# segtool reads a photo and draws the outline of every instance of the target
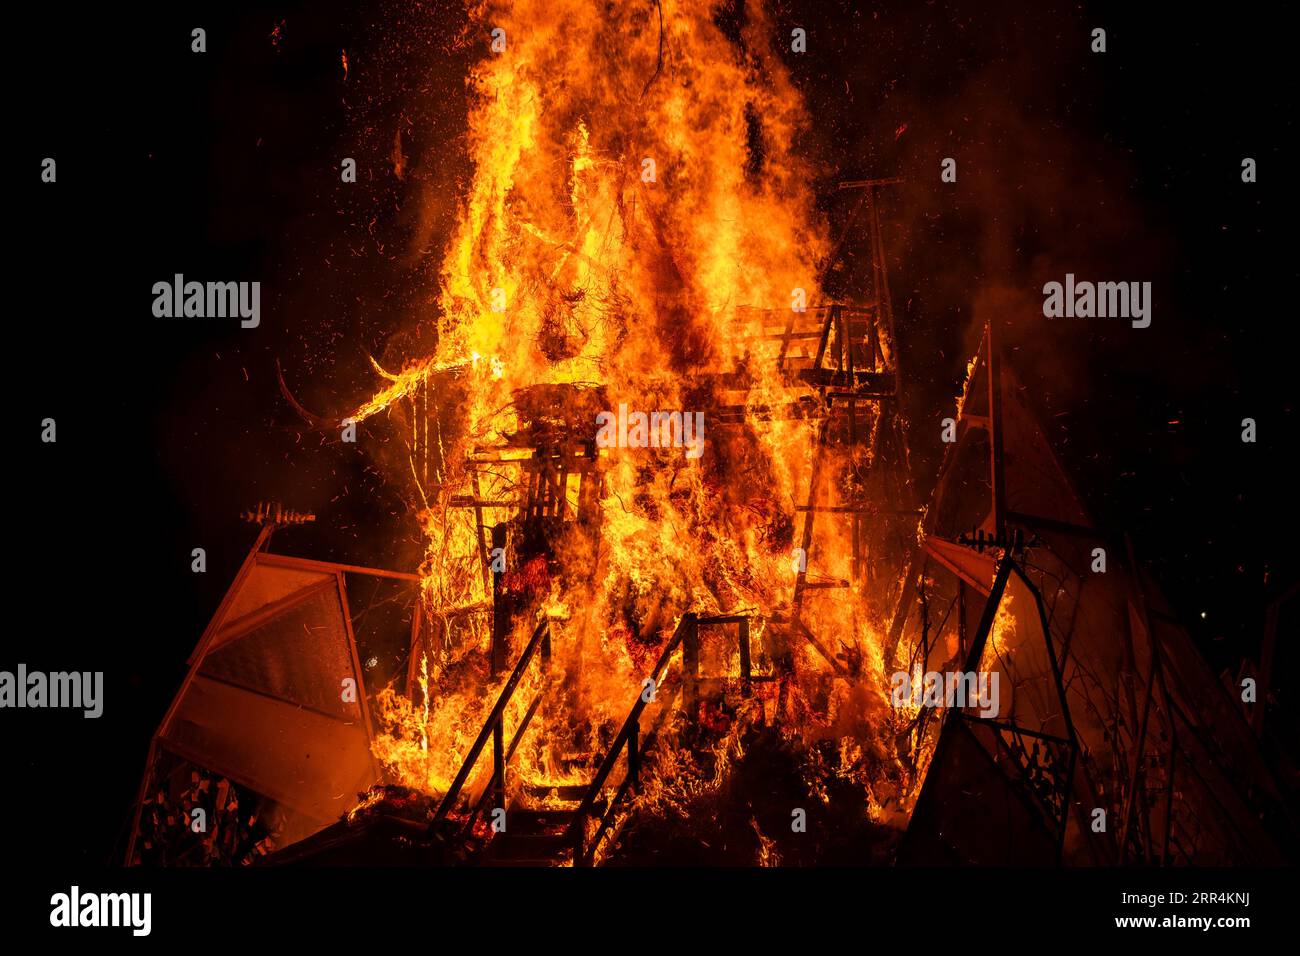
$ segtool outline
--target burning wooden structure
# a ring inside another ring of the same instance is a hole
[[[1275,859],[1292,827],[1246,727],[1121,544],[1100,539],[1003,364],[991,326],[959,404],[958,431],[928,508],[919,509],[910,472],[903,381],[879,207],[891,179],[840,183],[859,198],[843,236],[865,234],[870,266],[842,299],[826,291],[840,252],[813,192],[814,173],[794,147],[809,118],[789,75],[765,50],[775,32],[758,6],[732,29],[721,29],[704,5],[618,6],[575,21],[565,44],[530,26],[555,20],[551,2],[520,0],[501,13],[509,54],[489,57],[471,77],[468,149],[474,169],[427,299],[436,347],[404,360],[369,398],[339,416],[304,415],[324,434],[364,422],[386,438],[370,450],[401,491],[427,544],[420,568],[403,574],[271,556],[262,535],[192,659],[190,674],[153,742],[129,857],[132,862],[240,862],[255,834],[238,832],[234,850],[167,851],[204,792],[238,793],[236,829],[274,818],[279,863],[381,860],[592,864],[637,858],[637,831],[692,830],[697,848],[711,845],[729,783],[783,770],[782,785],[749,786],[731,801],[747,834],[743,862],[807,861],[855,827],[888,858],[906,862],[1210,862]],[[998,718],[890,704],[891,673],[953,664],[1002,676],[1011,704]],[[597,420],[622,405],[703,416],[703,455],[668,446],[601,448]],[[410,592],[377,637],[357,635],[348,590],[354,578],[390,580]],[[401,653],[368,654],[365,640],[401,644]],[[1093,572],[1093,547],[1107,549],[1106,572]]]
[[[973,363],[957,416],[957,439],[947,453],[905,574],[894,590],[870,588],[871,548],[890,545],[881,528],[912,527],[917,511],[869,505],[907,500],[906,443],[889,405],[898,393],[886,297],[861,309],[835,305],[760,319],[774,327],[788,400],[763,405],[758,417],[801,422],[811,443],[808,493],[798,506],[786,601],[737,613],[683,612],[649,661],[621,680],[623,712],[599,723],[581,704],[591,692],[582,657],[556,651],[579,641],[559,594],[589,586],[595,569],[583,562],[599,549],[607,462],[592,441],[594,413],[609,404],[599,387],[532,388],[517,396],[521,426],[506,442],[471,449],[464,493],[448,496],[448,508],[472,516],[475,574],[491,600],[431,616],[415,592],[423,577],[272,555],[270,533],[295,518],[267,512],[257,542],[191,659],[191,672],[155,737],[130,850],[133,862],[231,862],[236,848],[179,855],[161,851],[159,812],[202,806],[191,775],[198,769],[223,794],[239,789],[275,822],[276,862],[359,860],[591,865],[610,857],[667,750],[714,754],[733,727],[746,722],[781,732],[783,722],[801,719],[789,696],[814,679],[858,686],[882,679],[836,632],[815,631],[802,617],[806,601],[824,591],[891,603],[882,654],[898,668],[999,672],[1011,700],[992,720],[965,709],[894,708],[896,755],[915,803],[898,854],[899,863],[1277,863],[1293,836],[1284,800],[1244,720],[1121,542],[1097,530],[1048,445],[989,331]],[[468,649],[476,720],[465,723],[444,788],[375,788],[354,808],[351,796],[381,782],[381,697],[398,685],[407,700],[427,702],[438,690],[427,663],[479,615],[487,642]],[[406,645],[404,674],[389,673],[386,690],[361,668],[345,586],[351,576],[385,578],[409,593],[404,612],[386,624]],[[849,526],[850,579],[816,573],[818,517]],[[870,497],[831,499],[819,479],[822,457],[843,448],[870,452],[836,489],[872,489]],[[717,407],[719,428],[745,426],[744,376],[729,375],[709,387],[743,399]],[[513,469],[511,500],[482,493],[488,474]],[[300,628],[313,635],[309,646],[282,638]]]
[[[991,721],[960,709],[905,713],[897,744],[920,795],[898,855],[901,863],[1277,863],[1292,835],[1282,796],[1247,726],[1127,550],[1095,528],[1039,430],[1012,373],[1000,368],[987,335],[959,404],[958,439],[945,459],[892,620],[889,651],[901,667],[928,670],[963,661],[966,672],[997,670],[1013,690],[1010,706]],[[789,605],[773,614],[683,614],[651,667],[626,682],[627,712],[601,751],[571,754],[566,782],[548,783],[515,768],[519,748],[532,732],[565,719],[562,686],[582,679],[552,670],[553,642],[564,639],[564,620],[543,609],[553,583],[572,573],[556,555],[569,535],[598,538],[602,468],[589,434],[596,393],[563,388],[524,397],[538,411],[513,442],[473,451],[475,464],[518,467],[522,497],[509,502],[467,494],[450,502],[474,514],[480,569],[492,596],[484,694],[492,705],[448,788],[413,818],[393,811],[381,819],[401,837],[479,849],[464,858],[519,863],[598,862],[615,844],[662,747],[715,747],[708,714],[757,703],[747,718],[780,726],[797,670],[791,644],[811,646],[828,672],[847,682],[876,679],[799,621],[805,594],[850,587],[792,566]],[[131,860],[148,863],[159,842],[157,814],[194,788],[186,774],[200,767],[215,791],[232,781],[256,796],[285,844],[326,827],[323,834],[278,858],[301,860],[342,844],[355,861],[355,819],[350,796],[382,778],[369,749],[376,732],[366,704],[378,691],[361,671],[345,585],[351,575],[386,577],[412,593],[404,616],[393,622],[410,637],[405,693],[417,695],[421,660],[472,607],[433,622],[413,597],[419,576],[271,555],[265,547],[284,516],[266,513],[257,542],[191,659],[191,672],[156,735],[136,820]],[[851,328],[840,306],[824,309],[814,352],[791,361],[792,378],[849,391],[826,355],[838,351],[845,366],[858,354],[835,330]],[[822,404],[791,402],[783,414],[810,420],[815,445],[856,439],[859,425],[826,395]],[[795,539],[812,555],[816,514],[863,516],[850,504],[822,504],[813,486]],[[702,663],[701,641],[708,633],[734,649],[734,667],[711,673]],[[360,690],[341,710],[330,697],[351,678]],[[510,520],[490,526],[482,516],[491,508],[511,512]],[[313,635],[310,646],[283,641],[300,626]],[[486,820],[496,808],[511,822],[497,834]],[[846,403],[883,402],[889,395],[857,392]],[[520,619],[533,626],[525,642],[511,641]],[[794,320],[787,321],[782,352],[799,334]],[[999,813],[971,815],[972,803]],[[883,381],[873,366],[867,388]],[[210,852],[188,862],[215,862]],[[327,826],[343,810],[348,821]]]

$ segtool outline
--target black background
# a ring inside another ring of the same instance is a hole
[[[236,515],[264,498],[318,513],[316,529],[283,532],[284,551],[397,568],[413,567],[420,548],[393,492],[362,454],[306,436],[275,383],[277,358],[300,399],[323,413],[343,411],[375,388],[365,355],[400,356],[397,332],[421,317],[464,165],[464,73],[486,44],[448,51],[447,38],[465,22],[454,5],[313,3],[172,5],[157,11],[77,11],[47,3],[13,15],[9,33],[8,282],[8,615],[0,668],[104,670],[105,715],[95,722],[64,711],[6,711],[2,717],[5,855],[50,870],[117,864],[151,733],[181,681],[188,655],[255,534]],[[928,488],[938,457],[938,419],[949,412],[992,289],[1011,287],[1037,308],[1042,281],[1065,273],[1156,283],[1152,328],[1024,320],[1014,345],[1057,445],[1102,523],[1127,532],[1217,671],[1257,653],[1264,602],[1298,574],[1294,464],[1296,367],[1292,40],[1278,9],[1141,4],[780,3],[775,24],[809,29],[809,54],[785,56],[815,122],[804,147],[828,176],[907,176],[886,223],[920,485]],[[262,327],[153,319],[151,285],[178,272],[196,279],[262,280]],[[399,126],[411,166],[399,181],[388,158]],[[340,157],[357,157],[361,183],[339,184]],[[958,158],[959,183],[938,183],[941,157]],[[1108,53],[1088,52],[1092,27],[1108,29]],[[42,157],[58,159],[58,184],[39,182]],[[1240,182],[1242,157],[1259,161],[1259,183]],[[207,548],[208,573],[190,573],[191,548]],[[58,420],[58,444],[39,442],[42,418]],[[1258,420],[1258,444],[1240,442],[1241,418]],[[208,53],[190,53],[190,29],[204,26]]]

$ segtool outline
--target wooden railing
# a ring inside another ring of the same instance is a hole
[[[741,671],[741,693],[748,698],[752,692],[752,681],[773,679],[752,674],[748,616],[726,616],[702,618],[690,612],[684,615],[648,676],[652,684],[643,687],[588,788],[566,834],[575,866],[592,866],[604,841],[617,823],[626,798],[639,790],[643,759],[653,749],[663,723],[674,710],[680,694],[683,710],[698,722],[701,685],[723,678],[705,678],[700,675],[700,627],[738,624]],[[429,830],[434,833],[454,809],[491,736],[493,743],[494,771],[481,793],[470,798],[469,816],[458,832],[469,829],[493,796],[498,807],[505,807],[507,769],[550,684],[551,637],[548,619],[540,620],[448,791],[439,804]],[[505,740],[504,714],[530,665],[539,652],[544,679],[507,744]],[[611,799],[601,799],[611,776],[623,759],[627,768]],[[643,713],[651,702],[662,705],[658,717],[643,735],[641,725]],[[668,670],[676,653],[681,652],[680,680],[666,680]],[[595,833],[588,840],[587,829],[590,818],[597,817]]]
[[[543,618],[538,624],[509,678],[501,690],[493,708],[448,791],[440,803],[430,826],[431,832],[438,828],[454,807],[490,736],[493,741],[494,768],[492,776],[477,799],[472,799],[471,813],[465,827],[472,826],[491,795],[497,797],[497,806],[504,808],[506,785],[506,770],[548,687],[551,653],[550,619]],[[507,748],[504,739],[504,713],[530,664],[539,651],[544,683],[531,701]]]
[[[641,771],[645,757],[653,750],[659,731],[681,694],[683,708],[694,722],[699,720],[700,685],[707,680],[700,675],[700,627],[738,624],[742,696],[750,697],[754,680],[771,679],[751,674],[750,618],[736,615],[702,618],[689,612],[684,615],[648,676],[653,684],[642,689],[592,781],[566,834],[571,847],[575,866],[592,866],[606,837],[616,825],[624,803],[630,793],[634,796],[639,792]],[[651,685],[654,690],[654,703],[663,705],[658,717],[645,734],[641,733],[641,716],[651,701],[646,694]],[[603,803],[602,796],[607,782],[621,760],[626,760],[625,773],[611,799]],[[665,678],[672,659],[681,650],[681,679],[668,688]],[[587,832],[588,820],[597,817],[597,826],[589,840]],[[667,697],[657,697],[660,692],[668,693]]]
[[[603,838],[615,821],[619,806],[630,789],[638,786],[641,759],[645,752],[640,732],[640,718],[648,703],[646,688],[638,693],[636,701],[618,734],[615,738],[574,817],[567,834],[573,853],[573,866],[588,866],[592,864]],[[694,656],[698,660],[698,620],[695,614],[685,614],[648,676],[656,696],[663,683],[663,678],[673,656],[689,638]],[[596,804],[610,775],[625,754],[628,767],[616,794],[600,812],[596,831],[591,841],[587,841],[587,820],[597,812]],[[681,688],[680,684],[673,690],[673,700]],[[651,732],[657,731],[663,716]],[[665,706],[663,714],[669,713],[670,707]]]

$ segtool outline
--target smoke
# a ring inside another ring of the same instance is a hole
[[[939,454],[939,429],[930,425],[949,413],[985,323],[997,319],[1010,362],[1050,416],[1097,408],[1099,370],[1164,376],[1149,358],[1171,347],[1176,327],[1172,238],[1138,193],[1136,169],[1127,151],[1099,117],[1109,71],[1122,68],[1124,53],[1092,54],[1089,35],[1098,18],[1072,4],[1049,3],[999,12],[985,4],[886,4],[865,14],[846,4],[789,3],[780,8],[786,23],[836,23],[838,29],[814,31],[806,58],[793,58],[796,83],[807,90],[816,123],[808,150],[833,178],[903,178],[882,197],[882,228],[889,258],[907,401],[920,468],[933,471]],[[1042,315],[1042,285],[1070,273],[1096,281],[1153,281],[1156,315],[1152,329],[1135,331],[1125,323],[1051,322]],[[865,231],[859,227],[844,245],[846,293],[869,263]],[[832,221],[845,221],[852,195],[831,199]],[[954,160],[956,182],[942,181],[943,163]]]

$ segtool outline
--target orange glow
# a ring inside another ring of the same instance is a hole
[[[641,690],[642,679],[683,613],[749,615],[756,672],[775,673],[764,636],[789,609],[795,584],[796,504],[808,500],[817,420],[766,418],[757,409],[817,394],[781,375],[773,323],[790,314],[795,289],[804,291],[810,309],[822,303],[817,277],[831,247],[798,146],[809,121],[803,102],[769,43],[781,32],[751,3],[739,46],[716,26],[708,3],[662,0],[662,47],[656,5],[598,6],[582,0],[518,0],[477,10],[483,36],[504,29],[505,51],[486,53],[470,75],[469,145],[475,169],[442,257],[436,294],[437,349],[395,373],[376,367],[385,384],[350,418],[405,414],[427,550],[421,573],[428,634],[412,699],[387,690],[380,701],[377,755],[391,779],[434,796],[446,792],[506,678],[486,672],[492,597],[472,499],[488,526],[518,517],[529,451],[516,437],[539,420],[519,404],[530,389],[564,386],[604,408],[669,409],[705,413],[706,452],[693,462],[678,449],[607,448],[596,458],[598,535],[568,532],[554,545],[555,570],[511,568],[502,583],[531,596],[509,644],[516,655],[539,614],[552,617],[559,688],[550,692],[510,770],[514,778],[545,785],[584,782],[593,772],[573,755],[601,755]],[[864,748],[891,767],[879,622],[866,615],[857,587],[809,591],[801,621],[833,649],[863,662],[860,680],[832,679],[829,666],[804,639],[790,639],[796,685],[784,699],[790,731],[806,741],[834,740],[848,766],[862,766]],[[645,785],[642,802],[664,810],[718,784],[741,751],[742,727],[757,714],[774,719],[779,695],[767,683],[735,714],[717,716],[715,758],[706,770],[686,751],[663,747],[661,772]],[[809,563],[819,579],[850,579],[852,550],[844,523],[825,521]],[[735,638],[708,638],[708,672],[736,685],[740,666]],[[834,451],[822,479],[824,503],[844,496],[848,451]],[[505,715],[507,740],[543,681],[532,668]],[[548,405],[544,421],[573,430],[564,408]],[[486,786],[492,760],[481,760],[468,789]],[[724,405],[742,409],[739,424],[724,424],[716,414]],[[570,511],[579,503],[576,480],[563,490]],[[765,862],[778,860],[769,840],[759,832]],[[417,397],[426,396],[429,418],[416,418]],[[432,461],[426,486],[416,454]],[[396,141],[393,162],[401,176],[401,143]],[[721,376],[746,371],[739,386]]]

